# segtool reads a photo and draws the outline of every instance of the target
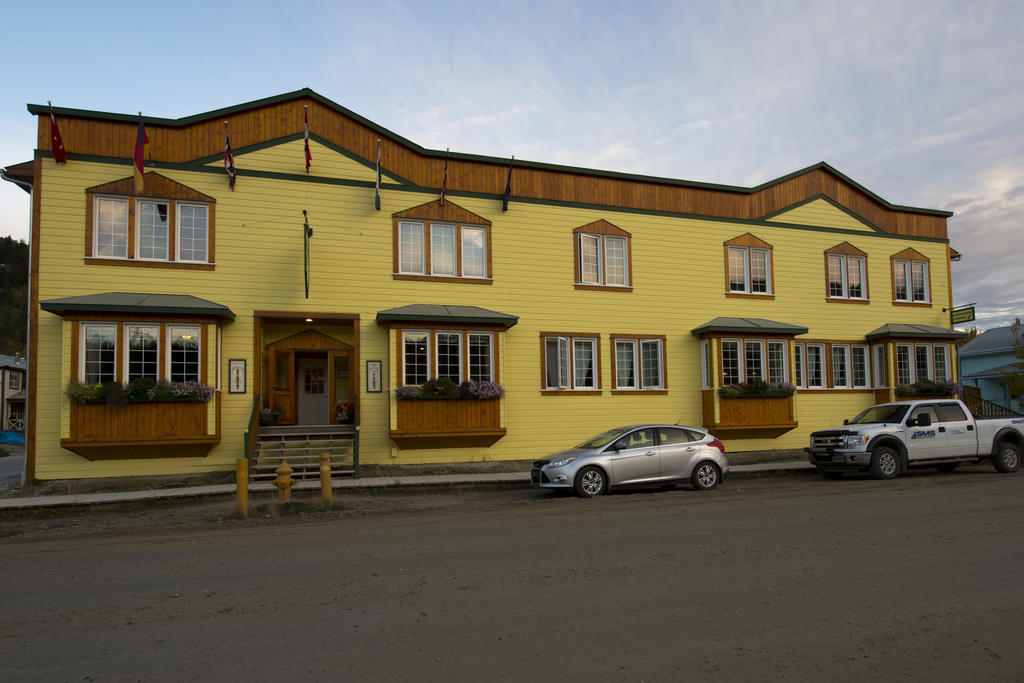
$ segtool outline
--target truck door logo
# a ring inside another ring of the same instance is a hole
[[[935,437],[937,433],[936,430],[930,429],[925,430],[918,430],[912,433],[911,438],[912,439],[927,438],[931,438]]]

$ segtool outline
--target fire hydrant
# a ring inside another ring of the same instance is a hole
[[[281,465],[275,471],[277,476],[274,483],[278,490],[278,501],[281,503],[291,503],[291,488],[296,480],[290,476],[293,470],[286,461],[282,461]]]

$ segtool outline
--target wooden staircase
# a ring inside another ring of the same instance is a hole
[[[264,426],[259,428],[253,456],[250,463],[250,481],[273,480],[282,461],[286,461],[293,471],[291,476],[298,480],[320,478],[319,456],[324,453],[330,454],[331,478],[345,476],[359,478],[358,433],[352,425],[298,425],[293,426]]]

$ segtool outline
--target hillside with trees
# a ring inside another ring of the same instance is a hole
[[[29,249],[27,243],[7,236],[0,238],[0,353],[12,355],[26,352],[26,331],[28,300],[28,285]]]

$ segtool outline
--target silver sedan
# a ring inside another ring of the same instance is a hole
[[[589,497],[605,493],[613,486],[672,483],[687,481],[697,490],[714,489],[728,471],[728,463],[722,442],[701,428],[685,426],[656,424],[620,427],[603,433],[573,448],[534,462],[531,467],[531,483],[542,488],[571,489],[580,497]]]

